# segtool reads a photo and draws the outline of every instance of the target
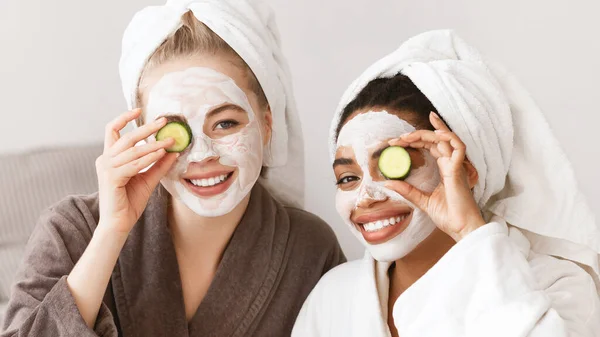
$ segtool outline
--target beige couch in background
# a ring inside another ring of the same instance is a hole
[[[95,161],[102,151],[101,145],[82,146],[48,149],[31,151],[26,153],[5,155],[0,156],[0,322],[2,321],[16,270],[22,258],[27,241],[41,211],[70,194],[88,194],[97,190],[97,181],[95,169]]]

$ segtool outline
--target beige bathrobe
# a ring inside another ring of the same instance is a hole
[[[1,336],[144,336],[220,336],[289,336],[295,319],[305,299],[322,275],[333,267],[346,260],[330,227],[316,216],[298,209],[284,207],[273,199],[266,189],[257,184],[252,192],[248,209],[229,242],[210,288],[190,322],[186,320],[181,284],[175,251],[167,223],[167,193],[158,187],[142,216],[133,229],[120,255],[104,298],[94,330],[88,328],[80,315],[66,282],[67,276],[88,245],[98,221],[98,195],[69,197],[56,205],[42,215],[30,239],[24,260],[13,289]]]

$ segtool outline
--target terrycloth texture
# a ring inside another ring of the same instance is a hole
[[[468,45],[452,31],[444,30],[425,33],[408,40],[395,51],[372,65],[351,85],[342,98],[332,125],[330,145],[332,161],[335,155],[335,131],[343,109],[372,79],[393,76],[400,72],[408,76],[429,99],[450,127],[467,146],[467,156],[478,171],[479,181],[474,190],[474,196],[482,210],[499,216],[510,224],[523,229],[537,252],[561,257],[588,266],[597,283],[599,275],[600,232],[593,215],[578,187],[571,165],[551,131],[542,113],[527,92],[516,79],[498,66],[488,62],[472,47]]]
[[[323,273],[346,260],[329,225],[311,214],[294,208],[284,208],[258,183],[253,190],[248,208],[225,250],[213,281],[197,311],[189,323],[186,320],[181,283],[175,250],[167,223],[167,192],[160,188],[156,190],[142,216],[133,229],[120,255],[105,296],[94,330],[88,329],[78,311],[66,284],[66,277],[83,253],[91,238],[99,217],[97,195],[67,198],[43,214],[28,244],[25,261],[18,275],[18,281],[13,290],[1,336],[70,336],[191,336],[288,336],[301,305]]]
[[[532,252],[528,241],[519,230],[500,221],[481,227],[459,242],[422,277],[399,296],[393,307],[394,323],[401,337],[600,337],[600,304],[593,281],[589,274],[572,262]],[[363,259],[341,265],[325,275],[308,298],[299,315],[292,334],[293,337],[391,337],[388,325],[388,296],[389,280],[387,274],[390,264],[376,261],[367,253]]]
[[[41,212],[51,205],[71,194],[88,194],[97,190],[97,180],[94,161],[102,152],[102,145],[91,145],[87,146],[58,148],[39,150],[18,154],[5,155],[0,157],[0,311],[0,326],[9,297],[10,288],[19,265],[22,259],[27,241]]]
[[[256,76],[268,100],[273,118],[272,142],[265,149],[264,165],[270,167],[261,183],[279,200],[289,206],[303,207],[304,198],[304,169],[303,138],[293,93],[289,69],[280,47],[279,34],[272,11],[262,0],[171,0],[163,6],[151,6],[142,10],[135,15],[124,34],[120,67],[120,72],[124,94],[129,108],[135,108],[138,83],[146,62],[158,47],[181,27],[181,16],[190,10],[198,20],[206,25],[232,47],[249,66]]]

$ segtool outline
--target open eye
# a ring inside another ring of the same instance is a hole
[[[234,120],[224,120],[226,121],[221,121],[215,125],[215,130],[216,130],[220,129],[225,130],[229,129],[234,128],[239,125],[240,125],[240,123]]]
[[[360,180],[360,178],[356,176],[346,176],[337,181],[336,185],[339,185],[337,186],[348,184],[354,181],[356,181]]]

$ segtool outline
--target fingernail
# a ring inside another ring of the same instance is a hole
[[[166,118],[164,117],[162,117],[158,119],[154,122],[159,125],[164,123],[166,120]]]
[[[440,119],[439,115],[436,113],[432,111],[430,114],[435,118],[438,119]]]

